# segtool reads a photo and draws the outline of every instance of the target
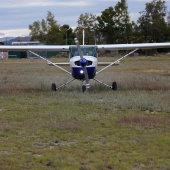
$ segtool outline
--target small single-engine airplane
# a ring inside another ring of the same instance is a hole
[[[31,46],[33,45],[27,46],[13,46],[15,45],[9,46],[0,46],[0,51],[28,51],[37,57],[38,57],[46,61],[50,65],[52,65],[62,70],[71,75],[72,75],[72,79],[63,84],[58,87],[57,87],[55,83],[52,83],[51,88],[54,92],[55,91],[65,86],[70,83],[74,80],[76,79],[81,81],[82,83],[82,92],[85,92],[89,87],[90,89],[90,79],[92,79],[112,89],[113,90],[117,90],[117,83],[113,81],[112,85],[109,85],[95,78],[96,76],[97,75],[103,71],[111,66],[116,65],[118,65],[121,60],[128,56],[132,54],[136,51],[140,49],[144,49],[165,48],[170,48],[170,43],[152,43],[130,44],[121,44],[99,45],[82,45],[80,46],[77,38],[75,38],[75,41],[76,45],[41,45]],[[98,58],[97,51],[100,50],[131,50],[131,52],[130,52],[124,56],[113,62],[98,62]],[[70,59],[68,63],[54,63],[36,53],[38,51],[69,51],[69,59]],[[62,67],[60,67],[65,65],[70,65],[71,71],[71,72],[68,71]],[[105,67],[100,70],[96,70],[98,65],[105,65]]]

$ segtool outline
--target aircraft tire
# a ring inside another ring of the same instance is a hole
[[[115,90],[116,92],[117,88],[117,84],[118,83],[114,82],[112,84],[112,90]]]
[[[82,85],[82,92],[84,93],[86,90],[86,85]]]
[[[57,84],[53,83],[51,85],[51,89],[52,91],[56,91],[57,86],[55,85]]]

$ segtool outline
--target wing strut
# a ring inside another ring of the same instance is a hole
[[[32,51],[29,51],[29,52],[42,59],[43,60],[48,62],[48,64],[52,65],[68,73],[68,74],[72,74],[70,72],[63,68],[59,66],[47,59],[37,54]]]
[[[93,80],[95,80],[95,81],[108,87],[110,88],[113,87],[99,80],[94,78]]]
[[[104,70],[108,68],[114,64],[118,63],[123,59],[128,56],[132,54],[139,49],[137,47],[136,49],[132,51],[124,56],[113,62],[99,71],[96,73],[96,75],[103,71]]]

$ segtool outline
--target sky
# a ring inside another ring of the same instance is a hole
[[[54,15],[56,20],[57,20],[57,24],[62,25],[66,24],[70,25],[74,29],[77,25],[77,21],[80,15],[80,14],[91,13],[100,16],[102,11],[113,5],[113,8],[120,0],[86,0],[82,1],[78,0],[1,0],[0,3],[0,38],[10,36],[28,36],[30,32],[28,28],[29,25],[38,20],[46,19],[47,11],[51,11]],[[136,21],[141,14],[138,13],[145,10],[145,4],[150,2],[153,0],[127,0],[128,10],[130,17],[131,21]],[[167,11],[170,11],[170,0],[166,0]]]

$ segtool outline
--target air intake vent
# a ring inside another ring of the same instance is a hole
[[[92,61],[87,60],[87,66],[88,66],[92,65]],[[75,61],[75,65],[80,66],[80,65],[79,61]]]

